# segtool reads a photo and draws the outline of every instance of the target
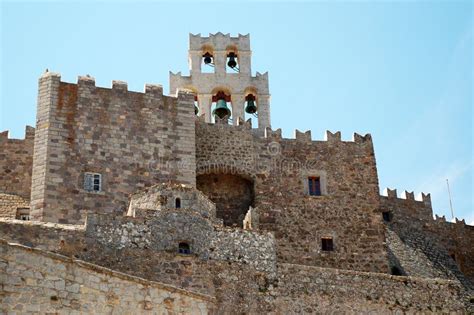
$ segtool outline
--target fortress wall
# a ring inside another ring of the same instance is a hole
[[[14,219],[16,217],[17,209],[22,208],[29,208],[29,200],[26,199],[16,195],[6,194],[0,193],[0,218],[10,218]]]
[[[327,141],[312,141],[310,132],[295,132],[295,139],[285,139],[281,137],[281,130],[272,131],[267,128],[265,137],[262,138],[254,134],[247,124],[235,127],[224,125],[212,125],[198,122],[196,129],[197,174],[213,173],[238,175],[253,182],[255,195],[254,206],[259,210],[259,229],[274,231],[277,242],[278,259],[284,262],[367,271],[388,272],[388,263],[384,240],[384,227],[379,212],[379,193],[377,172],[372,141],[370,135],[362,136],[355,134],[354,141],[341,141],[340,133],[327,133]],[[320,176],[322,185],[323,196],[308,196],[308,176]],[[333,237],[335,251],[330,252],[321,252],[321,241],[322,237]],[[218,187],[212,193],[220,193]]]
[[[421,200],[415,200],[413,193],[405,192],[405,198],[397,198],[397,190],[388,190],[388,196],[381,196],[381,212],[390,212],[390,221],[387,226],[398,236],[394,238],[388,238],[388,244],[390,249],[398,254],[402,269],[409,275],[426,276],[426,270],[419,268],[411,268],[409,265],[420,260],[420,255],[426,257],[433,268],[431,273],[440,274],[444,277],[451,278],[457,278],[467,286],[474,288],[474,254],[471,247],[474,242],[474,227],[466,225],[464,221],[448,222],[443,218],[433,219],[430,195],[422,194]],[[405,251],[403,247],[408,247],[411,251]],[[465,277],[470,280],[465,281]]]
[[[76,254],[86,249],[85,242],[85,227],[82,225],[68,225],[31,221],[27,221],[4,218],[0,218],[0,239],[20,244],[31,247],[37,247],[45,250],[59,252],[70,255]]]
[[[199,214],[188,209],[179,209],[179,211],[163,210],[159,211],[149,211],[143,212],[143,216],[137,217],[130,217],[102,214],[89,215],[87,222],[87,236],[92,240],[104,246],[117,249],[128,248],[134,248],[151,249],[157,251],[168,251],[178,253],[178,246],[180,242],[187,242],[190,246],[192,253],[204,258],[208,257],[209,245],[212,229],[212,225],[211,221],[200,216]]]
[[[326,141],[312,141],[310,132],[302,133],[297,131],[294,139],[281,139],[277,133],[260,142],[258,161],[266,161],[266,167],[261,176],[257,176],[255,205],[259,212],[259,229],[276,231],[278,260],[282,262],[354,270],[380,272],[384,273],[388,271],[383,222],[378,214],[378,180],[373,147],[370,135],[363,137],[356,135],[354,141],[341,141],[340,133],[333,134],[328,132]],[[308,192],[308,176],[320,177],[322,196],[310,196]],[[334,251],[322,251],[322,239],[328,237],[333,239]]]
[[[280,313],[330,313],[336,311],[343,313],[371,313],[382,314],[400,311],[409,313],[422,312],[447,313],[464,314],[466,298],[460,284],[455,281],[436,279],[426,279],[407,277],[398,277],[380,274],[349,271],[285,264],[279,264],[279,270],[280,276],[277,288],[270,290],[278,292],[273,303]]]
[[[31,191],[31,184],[32,166],[35,131],[34,127],[26,126],[25,135],[25,139],[8,139],[8,131],[0,133],[0,193],[15,194],[20,196],[29,200]]]
[[[162,86],[146,85],[144,93],[128,91],[126,83],[114,81],[112,89],[96,87],[94,79],[89,77],[79,77],[77,84],[60,82],[60,75],[47,73],[40,80],[40,92],[38,108],[38,128],[40,136],[35,145],[32,203],[32,214],[34,218],[45,221],[65,223],[75,223],[84,222],[85,212],[94,209],[104,213],[121,212],[126,209],[129,195],[142,188],[161,182],[174,182],[195,186],[195,176],[194,111],[193,104],[194,98],[192,94],[181,91],[174,97],[163,96]],[[102,173],[102,191],[98,193],[83,190],[85,172]]]
[[[72,260],[63,256],[21,246],[8,244],[2,241],[0,245],[0,268],[3,276],[1,312],[19,312],[26,314],[49,313],[61,312],[80,313],[148,314],[152,312],[160,313],[200,314],[213,314],[214,299],[206,295],[194,293],[171,286],[138,278],[108,269],[76,260]]]
[[[236,262],[247,265],[259,272],[264,272],[270,277],[274,277],[276,272],[276,256],[275,239],[271,233],[258,233],[239,229],[223,228],[217,228],[212,238],[210,245],[210,252],[209,259],[221,261]]]
[[[430,233],[430,237],[436,236],[436,238],[442,246],[444,246],[451,257],[467,279],[469,279],[471,287],[474,291],[474,252],[473,248],[474,240],[474,226],[468,225],[464,221],[448,222],[442,218],[438,218],[426,227]]]
[[[149,293],[154,287],[155,281],[161,281],[160,288],[181,287],[177,291],[189,296],[215,303],[207,304],[221,312],[231,312],[237,310],[251,314],[276,313],[324,313],[336,310],[343,312],[364,312],[385,313],[397,311],[409,312],[465,313],[467,308],[467,296],[459,282],[437,279],[425,279],[413,277],[398,277],[381,274],[278,263],[275,275],[257,270],[254,265],[241,261],[203,260],[193,255],[181,255],[147,249],[133,248],[114,249],[97,244],[77,253],[78,257],[89,264],[54,254],[6,244],[3,240],[0,244],[0,267],[6,275],[3,288],[4,307],[19,307],[22,312],[39,307],[41,312],[56,310],[68,311],[84,305],[94,306],[98,310],[106,304],[111,307],[121,305],[122,301],[132,302],[123,312],[141,312],[143,305],[118,292],[122,292],[122,287],[116,284],[122,280],[127,280],[126,290],[143,293],[140,286],[143,282]],[[135,298],[142,302],[150,300],[137,294]],[[152,281],[139,280],[136,276],[145,278]],[[105,303],[102,294],[107,295]],[[84,303],[76,303],[76,298]],[[238,235],[233,239],[242,239]],[[54,263],[47,257],[53,257]]]
[[[140,217],[120,217],[113,215],[89,215],[87,223],[87,237],[103,246],[119,250],[124,249],[142,249],[178,253],[178,243],[185,242],[190,245],[191,255],[207,260],[214,260],[230,262],[238,262],[251,265],[257,270],[273,274],[275,270],[275,242],[272,234],[213,226],[211,221],[203,218],[197,213],[187,209],[173,210],[148,211]]]

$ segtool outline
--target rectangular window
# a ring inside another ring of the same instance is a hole
[[[84,178],[84,190],[92,192],[100,192],[101,190],[101,174],[97,173],[85,173]]]
[[[30,209],[28,208],[17,208],[16,215],[16,219],[23,220],[27,221],[30,220]]]
[[[309,195],[314,196],[321,196],[321,184],[320,177],[308,177],[308,181]]]
[[[321,247],[323,251],[332,251],[334,250],[333,243],[333,239],[331,238],[323,238],[321,239],[322,243],[321,242],[322,247]]]

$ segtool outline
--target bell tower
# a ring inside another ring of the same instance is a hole
[[[249,35],[239,35],[235,37],[218,32],[203,38],[200,34],[194,35],[190,33],[189,42],[189,58],[190,76],[184,76],[179,72],[175,74],[170,71],[170,92],[174,93],[180,88],[186,88],[195,92],[197,96],[195,102],[197,115],[204,116],[206,122],[212,123],[217,119],[228,119],[231,124],[236,125],[238,119],[243,120],[250,118],[258,123],[258,129],[264,131],[266,127],[271,127],[270,118],[270,98],[268,80],[268,73],[260,74],[258,71],[254,77],[251,72],[251,55]]]

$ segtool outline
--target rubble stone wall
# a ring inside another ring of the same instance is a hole
[[[34,127],[26,126],[25,137],[24,139],[8,139],[8,131],[0,133],[0,193],[15,194],[20,196],[29,200],[31,191],[31,186],[32,166],[35,131]]]
[[[190,245],[191,254],[206,260],[219,260],[231,262],[238,262],[251,265],[258,270],[274,274],[276,261],[274,236],[270,233],[260,233],[256,231],[247,231],[240,229],[226,228],[214,226],[210,220],[203,218],[197,213],[187,209],[174,210],[149,211],[142,217],[120,217],[112,215],[89,215],[87,225],[87,237],[107,247],[118,249],[133,248],[150,249],[156,251],[165,251],[173,253],[178,253],[180,243],[184,242]]]

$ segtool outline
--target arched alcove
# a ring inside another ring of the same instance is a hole
[[[216,214],[218,218],[222,218],[225,226],[232,226],[243,227],[243,221],[250,206],[254,206],[254,184],[251,180],[238,175],[232,174],[212,173],[197,176],[197,182],[196,180],[197,189],[201,191],[213,201],[216,205]]]

